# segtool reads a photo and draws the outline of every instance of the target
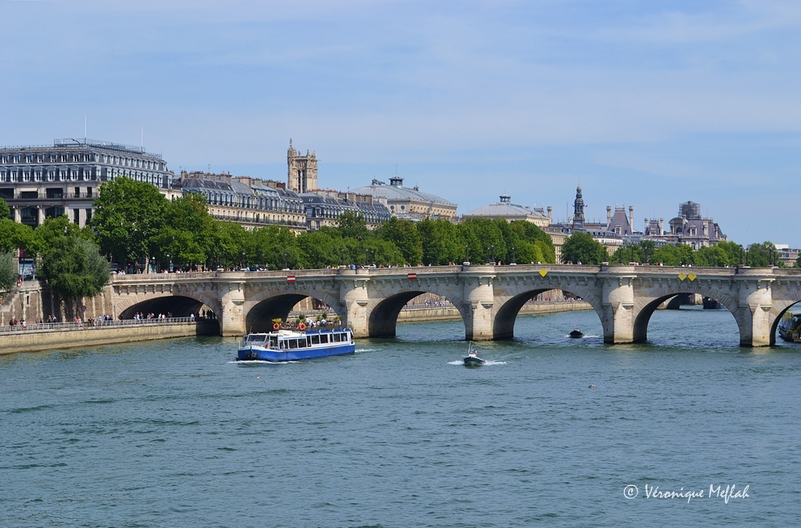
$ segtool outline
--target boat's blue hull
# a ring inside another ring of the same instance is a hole
[[[266,349],[262,347],[254,347],[240,348],[238,351],[237,359],[241,361],[251,360],[277,362],[305,360],[330,356],[346,355],[355,353],[355,344],[344,343],[340,345],[313,348],[309,347],[287,350]]]

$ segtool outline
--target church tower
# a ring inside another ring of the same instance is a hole
[[[582,196],[582,190],[580,186],[577,186],[576,197],[574,203],[573,228],[579,230],[583,230],[585,218],[584,213],[584,202]]]
[[[291,138],[287,155],[288,174],[287,189],[299,193],[303,193],[318,189],[318,167],[315,153],[307,151],[305,157],[292,146],[292,140]]]

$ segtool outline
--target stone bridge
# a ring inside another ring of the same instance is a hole
[[[777,327],[782,315],[801,298],[801,270],[772,268],[698,268],[688,267],[540,265],[466,265],[405,268],[337,269],[249,272],[219,272],[114,276],[111,286],[114,317],[132,317],[135,312],[171,313],[181,316],[210,310],[219,319],[221,335],[236,336],[248,332],[269,330],[275,317],[285,319],[296,303],[308,296],[321,300],[352,327],[357,337],[394,337],[398,313],[408,301],[421,294],[428,292],[447,298],[458,310],[464,320],[466,340],[513,339],[517,314],[526,301],[545,291],[557,289],[572,293],[590,304],[602,323],[606,343],[646,342],[648,322],[655,309],[664,301],[679,294],[698,294],[716,299],[731,312],[737,322],[741,346],[764,346],[774,344]]]

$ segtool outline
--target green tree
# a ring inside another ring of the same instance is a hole
[[[101,184],[99,188],[99,194],[94,203],[95,211],[90,223],[95,233],[102,252],[111,255],[118,261],[138,260],[155,254],[157,249],[157,237],[159,230],[165,223],[164,215],[168,202],[153,184],[136,181],[127,177],[120,177],[112,181]]]
[[[19,249],[25,249],[30,252],[34,252],[32,245],[34,237],[34,230],[29,226],[15,222],[8,219],[4,218],[0,220],[0,251],[10,252]]]
[[[655,264],[660,264],[667,266],[672,266],[689,265],[695,263],[695,255],[691,247],[685,244],[667,245],[657,248],[654,252],[651,262]]]
[[[178,266],[191,266],[205,261],[213,227],[213,218],[209,215],[207,204],[204,196],[198,193],[189,193],[171,202],[166,203],[164,211],[164,223],[160,226],[154,238],[155,242],[155,255],[161,263],[172,262]]]
[[[716,246],[703,246],[696,251],[694,261],[696,265],[706,267],[724,267],[729,264],[728,261],[728,254],[723,248]]]
[[[463,240],[468,247],[468,253],[469,259],[475,263],[495,262],[498,255],[505,256],[507,252],[506,244],[503,238],[503,233],[495,221],[484,218],[471,218],[464,221],[457,226]]]
[[[18,271],[13,253],[6,251],[0,251],[0,291],[8,291],[14,286],[18,278]]]
[[[303,260],[299,247],[299,239],[286,227],[274,225],[270,225],[255,230],[250,233],[246,240],[246,252],[249,265],[271,269],[282,269],[286,267],[309,267]]]
[[[743,254],[743,246],[734,242],[724,241],[722,242],[718,242],[714,247],[721,249],[726,253],[725,265],[732,266],[738,265]]]
[[[354,211],[346,211],[339,216],[339,228],[342,237],[355,239],[359,241],[365,241],[370,235],[364,216]]]
[[[764,243],[755,243],[748,246],[747,259],[747,264],[751,267],[767,267],[774,263],[778,258],[778,252],[773,243],[769,241],[765,241]]]
[[[574,232],[563,242],[561,258],[563,263],[578,263],[585,264],[598,265],[607,260],[607,254],[605,248],[588,233],[584,232]]]
[[[416,227],[420,238],[421,246],[421,262],[426,265],[444,265],[463,262],[465,258],[464,243],[456,224],[444,219],[435,219],[426,218],[417,223]],[[395,259],[393,264],[399,261]]]
[[[508,235],[505,233],[507,247],[511,253],[511,248],[514,248],[513,255],[507,253],[506,260],[511,262],[513,257],[516,262],[534,262],[555,263],[555,251],[551,237],[537,226],[533,223],[520,220],[509,222]]]
[[[212,225],[210,240],[207,251],[207,264],[215,266],[221,266],[225,268],[235,268],[248,264],[247,248],[248,232],[238,223],[213,220]]]
[[[4,199],[0,198],[0,220],[5,219],[10,219],[11,213],[11,211],[7,203]]]
[[[107,260],[98,253],[98,248],[91,242],[79,236],[75,233],[64,233],[63,235],[50,238],[48,246],[41,255],[40,277],[47,281],[53,290],[66,300],[77,301],[84,297],[92,297],[98,294],[110,279],[110,266]]]
[[[300,262],[302,267],[316,269],[338,265],[342,258],[341,245],[341,239],[332,235],[329,230],[322,230],[320,231],[304,232],[297,236],[297,246],[300,252],[301,258]]]
[[[422,240],[415,224],[409,220],[392,217],[375,231],[376,236],[381,239],[390,242],[394,244],[400,252],[404,261],[414,265],[422,262],[423,258],[423,251]]]

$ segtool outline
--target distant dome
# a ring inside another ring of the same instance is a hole
[[[516,220],[524,220],[534,223],[539,226],[546,226],[550,223],[548,218],[541,209],[533,209],[510,203],[512,198],[508,195],[501,195],[499,202],[494,203],[479,207],[463,215],[462,218],[503,218],[510,222]]]
[[[356,194],[363,194],[386,198],[388,200],[411,200],[421,202],[432,202],[439,204],[452,206],[456,205],[440,197],[427,193],[421,192],[417,187],[411,188],[407,188],[403,186],[403,178],[395,176],[391,178],[389,185],[381,181],[374,179],[371,185],[358,188],[350,191]]]

